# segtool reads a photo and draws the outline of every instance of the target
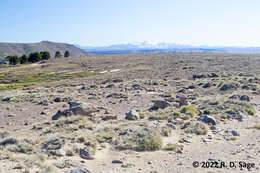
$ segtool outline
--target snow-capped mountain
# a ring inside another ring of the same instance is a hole
[[[185,45],[172,43],[162,42],[158,43],[150,41],[146,41],[142,42],[126,43],[121,44],[117,44],[106,46],[86,46],[74,45],[88,52],[95,54],[117,54],[138,53],[152,53],[156,52],[177,53],[194,53],[192,52],[207,53],[211,52],[218,53],[252,53],[257,54],[255,53],[260,53],[260,47],[236,47],[214,46],[206,46],[200,45],[202,46]]]
[[[158,43],[150,41],[145,41],[143,42],[125,43],[121,44],[117,44],[106,46],[101,46],[97,47],[91,46],[82,46],[76,45],[76,46],[85,50],[132,50],[149,49],[166,49],[181,48],[185,48],[189,47],[190,48],[194,46],[184,45],[183,45],[172,43],[168,43],[162,42]]]

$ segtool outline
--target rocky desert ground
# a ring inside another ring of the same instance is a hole
[[[260,55],[218,54],[131,54],[129,55],[93,55],[81,57],[64,58],[46,61],[40,63],[0,68],[0,173],[60,173],[193,173],[260,172],[260,120],[259,116],[260,106]],[[229,166],[232,162],[236,166]],[[194,166],[197,160],[199,164]]]

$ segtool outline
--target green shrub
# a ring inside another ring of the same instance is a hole
[[[38,62],[42,60],[42,57],[40,53],[38,52],[33,52],[35,53],[31,53],[29,56],[28,61],[32,63]]]
[[[47,60],[51,58],[51,56],[49,52],[47,51],[43,51],[45,52],[40,52],[41,56],[42,56],[42,60]]]
[[[64,56],[65,57],[69,57],[70,56],[70,52],[69,51],[65,51]]]
[[[60,51],[56,51],[55,54],[55,58],[61,58],[61,54]]]
[[[195,107],[191,106],[182,106],[180,112],[185,114],[186,115],[190,116],[191,117],[198,116],[200,113]]]
[[[20,60],[18,56],[7,56],[5,59],[9,61],[9,65],[16,65],[20,63]]]
[[[23,54],[25,55],[22,55],[19,59],[21,64],[25,64],[28,63],[28,59],[27,55]]]

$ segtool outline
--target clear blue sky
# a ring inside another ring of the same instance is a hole
[[[0,42],[38,42],[42,40],[46,40],[84,45],[104,45],[121,43],[145,41],[166,42],[170,42],[183,44],[210,45],[231,45],[254,46],[260,46],[260,0],[4,0],[0,2]]]

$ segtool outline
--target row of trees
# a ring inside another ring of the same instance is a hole
[[[6,60],[10,62],[8,63],[11,65],[24,64],[29,63],[33,63],[38,62],[42,60],[47,60],[51,58],[51,56],[49,52],[47,51],[42,51],[40,52],[35,52],[30,54],[29,57],[26,55],[25,54],[20,57],[16,56],[8,56],[7,55]],[[62,56],[63,55],[59,52],[61,51],[56,51],[55,54],[55,58],[61,58]],[[64,57],[68,57],[70,56],[70,52],[65,50]]]

